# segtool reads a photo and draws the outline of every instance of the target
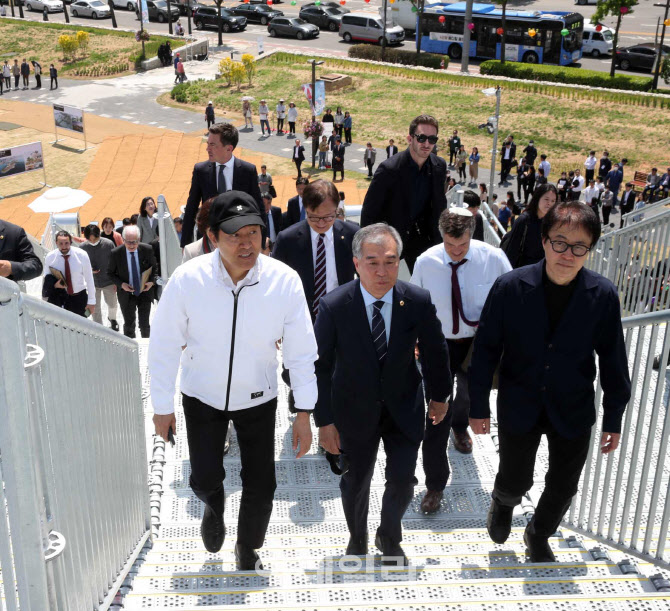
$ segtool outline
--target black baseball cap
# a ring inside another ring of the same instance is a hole
[[[244,192],[231,190],[216,196],[211,205],[209,215],[210,228],[215,232],[219,229],[229,234],[233,234],[243,227],[251,225],[258,225],[265,227],[256,202],[251,195]]]

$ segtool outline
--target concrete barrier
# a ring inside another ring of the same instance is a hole
[[[207,55],[209,44],[207,37],[199,40],[195,40],[177,49],[173,50],[173,59],[178,51],[183,62],[195,60],[195,56],[203,55]],[[153,57],[141,62],[141,68],[144,70],[149,70],[163,67],[158,57]]]

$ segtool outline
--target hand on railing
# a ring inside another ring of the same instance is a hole
[[[153,420],[155,427],[155,431],[157,435],[167,442],[168,440],[168,431],[171,426],[174,434],[177,432],[175,413],[162,415],[154,414]]]
[[[605,454],[609,453],[617,449],[619,445],[620,437],[620,433],[611,433],[603,432],[601,438],[600,448],[602,453]]]

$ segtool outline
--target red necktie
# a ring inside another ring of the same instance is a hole
[[[313,312],[314,318],[318,313],[319,303],[321,298],[326,295],[326,258],[324,238],[326,234],[319,234],[316,257],[315,270],[315,286],[313,306]]]
[[[465,316],[463,310],[462,297],[457,275],[458,267],[466,263],[467,259],[464,259],[456,263],[452,262],[448,264],[452,267],[452,321],[453,319],[452,332],[454,335],[458,334],[460,325],[460,319],[462,318],[465,323],[470,326],[473,327],[477,326],[479,321],[471,322]]]
[[[74,293],[72,284],[70,268],[69,261],[69,254],[67,255],[63,255],[65,262],[65,271],[66,289],[68,295],[73,295]]]

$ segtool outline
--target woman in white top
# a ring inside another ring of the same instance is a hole
[[[149,244],[158,237],[158,229],[157,231],[158,220],[155,214],[157,209],[154,199],[148,195],[147,197],[143,198],[140,208],[140,214],[138,218],[137,224],[140,229],[140,240],[142,243]]]
[[[286,107],[283,99],[280,99],[278,104],[276,105],[277,123],[277,133],[284,133],[284,121],[286,117]]]
[[[265,135],[265,130],[267,126],[268,135],[271,135],[271,130],[270,125],[268,119],[269,113],[269,109],[267,105],[265,100],[261,100],[259,107],[259,117],[263,135]]]
[[[246,99],[243,103],[242,113],[244,117],[245,123],[245,128],[249,127],[253,129],[252,118],[252,111],[250,102]]]
[[[2,69],[2,78],[4,78],[6,90],[9,91],[11,87],[11,69],[6,59],[4,65]],[[3,7],[4,9],[4,4]]]
[[[334,129],[336,134],[342,136],[343,134],[343,129],[344,115],[342,111],[341,107],[337,107],[336,112],[334,116]]]
[[[296,130],[296,123],[298,116],[298,111],[294,103],[289,103],[288,116],[289,129],[290,133],[289,132],[289,137],[295,136]]]

